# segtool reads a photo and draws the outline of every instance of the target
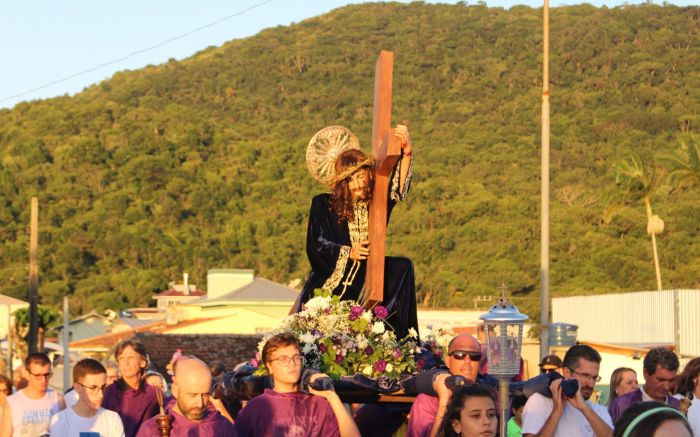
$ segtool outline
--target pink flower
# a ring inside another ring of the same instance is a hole
[[[388,315],[388,310],[383,306],[380,305],[375,307],[373,311],[375,316],[379,318],[380,319],[385,319]]]
[[[402,356],[403,355],[402,352],[399,348],[395,348],[393,352],[393,357],[396,359],[400,359]]]
[[[387,364],[385,360],[380,359],[376,361],[373,367],[375,371],[380,372],[384,372]]]
[[[353,321],[360,317],[361,316],[363,312],[363,308],[360,306],[356,305],[351,307],[350,313],[349,320]]]
[[[318,345],[318,348],[321,353],[325,353],[327,350],[327,348],[325,344],[322,343]]]
[[[257,359],[254,358],[249,361],[250,365],[254,367],[258,367],[259,365],[259,363]]]
[[[421,370],[425,367],[426,363],[426,360],[423,358],[419,358],[416,362],[416,368],[417,370]]]
[[[339,364],[340,363],[343,361],[344,357],[341,355],[336,355],[335,362]]]

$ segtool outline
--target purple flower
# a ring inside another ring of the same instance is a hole
[[[360,306],[354,305],[356,306],[352,306],[350,311],[349,320],[353,321],[360,317],[361,316],[363,312],[363,308]]]
[[[417,370],[421,370],[425,367],[426,363],[426,360],[423,358],[419,358],[416,362],[416,368]]]
[[[403,355],[401,350],[399,348],[395,348],[393,352],[393,357],[396,359],[400,359],[402,356]]]
[[[388,315],[388,310],[383,306],[380,305],[375,307],[373,311],[375,316],[379,318],[380,319],[385,319]]]
[[[366,355],[370,355],[370,356],[374,353],[374,349],[370,346],[367,346],[365,349],[365,351]]]
[[[339,364],[340,363],[342,362],[344,358],[343,356],[339,354],[340,355],[336,355],[335,362]]]
[[[318,346],[318,348],[321,353],[325,353],[327,350],[327,348],[325,344],[321,343]]]
[[[380,359],[376,361],[373,367],[375,371],[380,372],[384,372],[387,364],[385,360]]]

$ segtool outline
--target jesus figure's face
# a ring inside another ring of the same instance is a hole
[[[348,179],[348,188],[353,200],[367,200],[371,196],[369,184],[370,179],[369,174],[370,169],[366,167],[362,167],[352,174]]]

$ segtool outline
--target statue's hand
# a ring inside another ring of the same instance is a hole
[[[369,241],[365,240],[353,246],[351,249],[349,257],[354,260],[364,260],[368,258],[369,252]]]

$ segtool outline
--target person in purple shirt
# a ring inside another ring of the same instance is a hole
[[[209,407],[212,376],[209,367],[199,359],[189,356],[178,359],[174,366],[174,380],[171,387],[175,402],[169,412],[173,419],[170,437],[185,437],[189,436],[208,437],[237,437],[235,426],[217,411]],[[138,437],[161,437],[158,428],[157,417],[153,417],[142,424],[136,435]]]
[[[134,437],[140,425],[148,419],[159,413],[159,405],[157,399],[156,388],[145,383],[143,377],[147,363],[147,353],[144,345],[137,340],[127,339],[120,343],[116,348],[115,355],[121,378],[109,385],[105,391],[102,406],[107,409],[117,412],[120,416],[124,425],[125,437]]]
[[[437,397],[426,394],[419,394],[414,402],[410,412],[407,433],[407,437],[425,437],[438,435],[440,426],[452,393],[446,386],[445,381],[451,375],[461,375],[468,381],[473,383],[477,381],[482,356],[480,343],[470,334],[459,334],[451,340],[448,347],[448,355],[445,360],[449,373],[445,372],[436,374],[433,384]]]
[[[665,403],[678,410],[680,404],[679,400],[669,395],[670,391],[670,385],[674,381],[679,365],[679,360],[674,352],[662,347],[658,347],[650,350],[645,356],[643,364],[643,374],[645,381],[644,385],[631,392],[615,398],[609,405],[609,412],[614,422],[618,420],[627,408],[634,404],[647,401],[656,401]]]
[[[262,359],[274,383],[274,389],[266,389],[263,394],[250,400],[237,416],[236,427],[239,437],[275,437],[279,436],[312,437],[320,436],[329,437],[361,437],[357,427],[334,390],[317,391],[309,387],[310,394],[299,393],[299,388],[302,366],[299,342],[292,333],[282,333],[271,337],[266,343],[262,352]],[[311,376],[311,382],[326,375],[319,373]]]

